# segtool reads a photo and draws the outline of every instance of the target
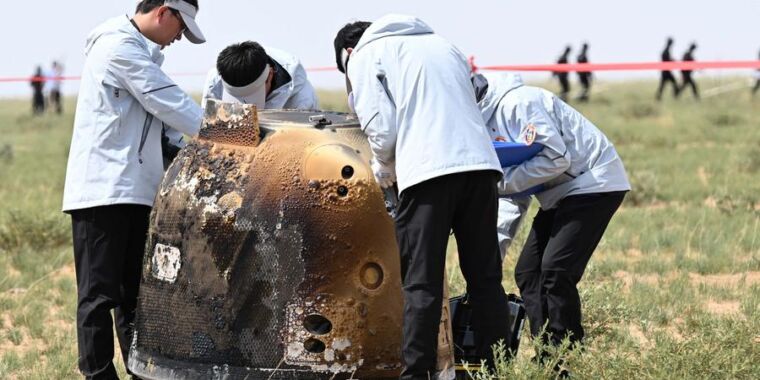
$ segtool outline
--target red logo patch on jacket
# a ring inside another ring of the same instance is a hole
[[[527,146],[528,145],[532,145],[536,138],[536,129],[534,125],[532,124],[528,124],[528,125],[525,129],[524,136],[524,140]]]

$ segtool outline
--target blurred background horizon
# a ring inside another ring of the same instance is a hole
[[[164,69],[186,91],[196,93],[201,91],[207,70],[213,66],[218,52],[231,43],[250,40],[287,51],[299,57],[305,67],[335,66],[332,43],[336,31],[348,21],[373,20],[387,13],[403,13],[417,16],[456,45],[467,56],[474,56],[477,66],[554,63],[567,45],[573,46],[570,62],[574,62],[582,43],[588,42],[590,63],[658,61],[667,37],[674,37],[673,57],[679,60],[691,42],[699,44],[695,55],[697,60],[757,60],[760,41],[752,28],[760,12],[760,2],[751,0],[724,0],[719,7],[713,1],[668,1],[644,0],[625,2],[594,0],[525,2],[521,1],[470,1],[465,5],[429,0],[388,0],[376,5],[365,2],[328,0],[287,4],[275,2],[256,2],[241,0],[200,0],[199,23],[209,41],[202,45],[193,45],[184,40],[165,49]],[[31,76],[37,65],[48,71],[54,59],[64,65],[66,76],[80,76],[84,60],[83,49],[88,32],[109,18],[124,14],[133,15],[137,0],[63,2],[50,0],[40,0],[33,2],[13,2],[0,17],[0,30],[7,57],[0,64],[0,78]],[[309,77],[316,88],[331,89],[343,88],[343,78],[337,71],[309,72]],[[654,79],[660,75],[655,71],[637,72],[599,72],[594,75],[599,80]],[[0,83],[0,98],[28,96],[31,92],[29,82]],[[696,74],[714,76],[752,76],[752,70],[709,70]],[[77,94],[79,81],[66,81],[63,85],[63,95]],[[549,80],[550,73],[522,73],[530,80]]]

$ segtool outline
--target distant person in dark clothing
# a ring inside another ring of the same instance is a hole
[[[592,72],[588,71],[578,71],[578,76],[582,89],[581,93],[577,99],[580,102],[585,102],[589,100],[589,96],[592,79]],[[583,43],[581,51],[577,57],[577,63],[582,64],[588,63],[588,43]]]
[[[44,76],[43,78],[42,68],[38,66],[36,70],[30,83],[33,90],[33,112],[35,115],[42,114],[45,109],[45,101],[44,97],[43,90],[45,83]]]
[[[682,83],[679,92],[683,92],[687,86],[690,86],[693,94],[696,99],[699,100],[699,95],[697,86],[692,77],[692,70],[682,70]],[[697,47],[696,43],[692,43],[687,51],[683,54],[683,61],[694,61],[693,54]]]
[[[662,93],[667,83],[671,84],[673,88],[674,97],[678,97],[679,93],[679,86],[675,78],[672,73],[668,70],[663,70],[661,73],[661,78],[657,92],[656,99],[659,101],[662,97]],[[673,39],[668,37],[666,45],[661,55],[661,62],[669,62],[673,61],[670,51],[673,44]]]
[[[752,95],[754,97],[756,93],[760,88],[760,70],[759,70],[755,72],[755,74],[756,82],[754,88],[753,86]],[[758,60],[760,60],[760,56],[759,54]]]
[[[567,98],[570,91],[569,75],[568,72],[557,71],[552,74],[557,77],[560,85],[560,89],[559,96],[563,101],[567,101]],[[557,61],[557,64],[567,64],[569,61],[569,56],[571,51],[571,47],[567,46],[564,52]]]

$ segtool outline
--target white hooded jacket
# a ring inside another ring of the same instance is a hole
[[[534,157],[519,165],[504,168],[504,177],[499,186],[501,195],[515,194],[543,184],[545,189],[535,195],[544,210],[553,209],[561,199],[571,195],[631,190],[623,164],[613,145],[600,130],[580,113],[548,91],[535,87],[525,86],[518,75],[486,74],[480,77],[487,79],[487,91],[484,87],[486,81],[474,79],[477,94],[484,94],[479,104],[492,138],[502,137],[511,142],[542,144],[544,148]]]
[[[289,74],[291,81],[273,90],[266,98],[265,109],[289,109],[312,110],[319,109],[318,101],[315,90],[309,81],[305,70],[297,57],[284,51],[268,47],[263,47],[269,57],[280,65]],[[212,68],[208,73],[202,98],[202,104],[205,105],[207,99],[221,100],[224,90],[222,80],[216,68]]]
[[[86,58],[81,81],[66,176],[63,201],[63,211],[117,204],[135,204],[152,206],[163,174],[161,139],[162,128],[167,128],[167,135],[173,145],[182,145],[182,134],[197,136],[202,120],[201,108],[160,69],[163,59],[160,47],[143,36],[125,15],[107,21],[93,30],[87,40],[85,53]]]
[[[484,170],[502,171],[475,100],[474,90],[470,82],[470,69],[466,59],[453,45],[434,33],[432,29],[419,19],[402,15],[387,15],[374,22],[364,33],[351,55],[347,67],[347,74],[353,90],[355,109],[364,132],[367,136],[375,159],[385,165],[395,165],[399,191],[427,180],[454,173]]]

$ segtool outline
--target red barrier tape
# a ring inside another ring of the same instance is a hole
[[[0,82],[36,82],[57,80],[66,81],[76,80],[80,80],[81,77],[77,76],[66,76],[64,77],[18,77],[0,78]]]
[[[582,72],[605,71],[640,71],[649,70],[658,71],[681,70],[726,69],[760,69],[760,60],[746,61],[691,61],[620,63],[602,63],[568,64],[522,65],[476,66],[471,56],[470,61],[474,71],[480,70],[491,71],[537,71],[560,72]],[[0,83],[7,82],[37,82],[58,80],[63,81],[72,81],[81,80],[80,76],[65,76],[63,77],[16,77],[0,78]],[[313,72],[338,71],[336,67],[329,66],[319,67],[306,68],[306,71]],[[203,76],[207,73],[176,73],[171,76]]]
[[[658,71],[681,70],[722,69],[760,69],[760,60],[756,61],[700,61],[658,62],[628,63],[603,63],[569,64],[531,65],[484,66],[475,68],[480,70],[503,71],[540,71],[563,72],[615,71],[630,71],[653,70]]]

